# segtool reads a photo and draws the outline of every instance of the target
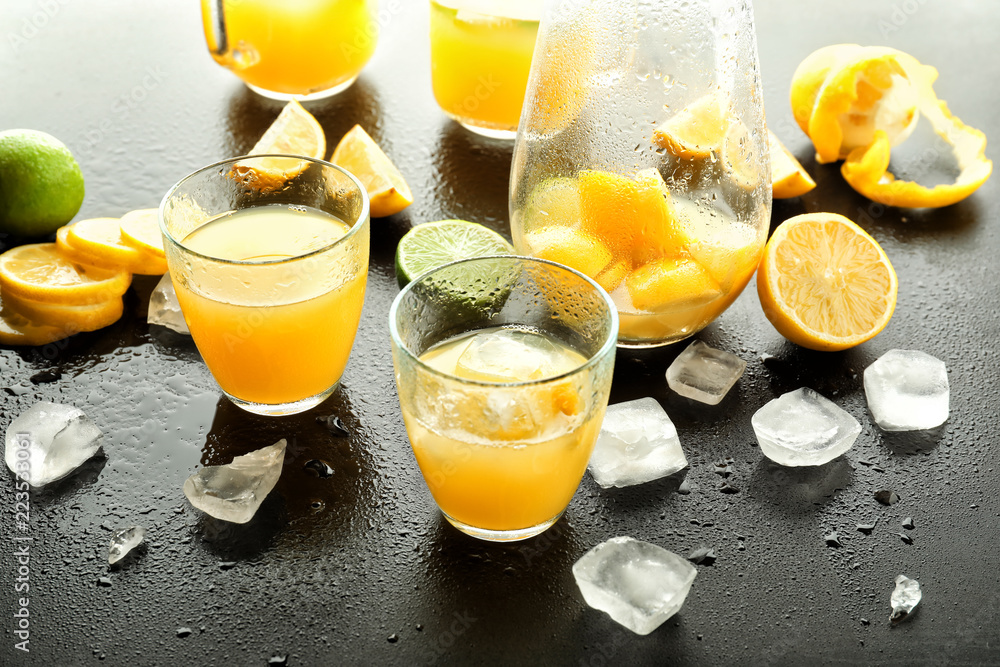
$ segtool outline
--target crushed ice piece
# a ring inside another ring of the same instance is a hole
[[[913,610],[921,600],[922,595],[919,582],[904,575],[898,575],[895,580],[895,588],[892,593],[890,601],[892,608],[890,619],[892,623],[898,623],[911,614]]]
[[[150,298],[147,320],[148,323],[160,325],[179,333],[191,335],[184,317],[169,273],[165,273],[152,292]]]
[[[238,523],[246,523],[253,517],[260,505],[280,478],[287,441],[283,439],[272,445],[244,455],[236,456],[230,464],[203,467],[185,481],[183,491],[193,506],[218,519]]]
[[[879,490],[874,493],[874,499],[881,504],[889,506],[899,502],[900,497],[896,492],[889,490]]]
[[[463,378],[488,382],[518,382],[553,377],[572,370],[565,362],[567,354],[541,334],[513,329],[499,329],[476,334],[458,359],[455,374]]]
[[[310,475],[320,478],[329,478],[335,473],[334,469],[325,461],[318,459],[312,459],[303,464],[303,469]]]
[[[595,546],[576,562],[572,569],[577,584],[587,604],[594,608],[605,612],[614,620],[639,635],[647,635],[680,610],[697,574],[697,568],[685,559],[656,545],[626,537],[615,537]]]
[[[42,401],[36,404],[15,418],[7,428],[5,436],[5,461],[10,470],[37,488],[67,476],[95,454],[100,449],[103,436],[101,431],[78,407]]]
[[[340,418],[334,415],[330,415],[323,417],[316,417],[316,421],[326,427],[334,436],[341,437],[348,437],[352,434],[345,426]]]
[[[911,530],[915,529],[915,524],[912,517],[907,517],[903,519],[901,524],[904,529]]]
[[[112,581],[109,577],[103,576],[98,578],[98,586],[105,587],[112,587]]]
[[[736,494],[740,492],[740,488],[736,486],[727,481],[723,481],[718,490],[726,494]]]
[[[186,627],[181,627],[177,629],[176,634],[177,638],[185,638],[191,635],[194,632],[190,628]]]
[[[877,524],[878,520],[877,518],[870,523],[862,524],[857,524],[856,527],[858,531],[866,535],[870,535],[873,531]]]
[[[696,564],[702,564],[708,566],[712,566],[717,558],[713,548],[702,546],[691,551],[687,557],[688,560]]]
[[[855,418],[835,404],[809,388],[800,388],[772,400],[759,409],[752,417],[752,425],[762,452],[774,462],[787,466],[816,466],[829,462],[846,452],[853,444],[861,431],[861,426]]]
[[[914,540],[910,535],[903,533],[897,533],[903,543],[909,545],[913,544]]]
[[[599,485],[605,488],[630,486],[658,479],[677,472],[687,466],[687,461],[679,441],[675,427],[657,400],[649,397],[608,406],[589,465],[592,475]]]
[[[905,431],[931,429],[939,426],[947,420],[949,415],[949,385],[945,363],[923,351],[894,349],[882,355],[864,371],[864,387],[869,409],[875,422],[885,431]]]
[[[55,382],[61,379],[62,375],[62,371],[58,368],[49,368],[40,371],[32,375],[29,379],[31,383],[36,385]]]
[[[842,546],[841,542],[839,540],[839,536],[835,529],[828,534],[823,537],[827,546],[835,548],[838,548]]]
[[[143,542],[146,532],[144,528],[137,526],[126,528],[113,532],[110,543],[108,560],[109,564],[114,564],[122,559],[134,548]]]
[[[711,405],[717,405],[744,373],[747,363],[735,354],[713,348],[700,341],[695,340],[677,356],[666,371],[666,380],[671,389],[682,396]]]

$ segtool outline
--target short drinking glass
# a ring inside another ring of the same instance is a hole
[[[543,0],[431,0],[430,38],[433,91],[439,106],[452,118],[473,132],[490,137],[513,140],[521,112]]]
[[[323,98],[341,92],[351,85],[374,52],[378,35],[377,0],[201,0],[203,27],[210,54],[217,63],[231,70],[253,90],[269,98],[307,100]]]
[[[258,414],[277,415],[299,413],[321,402],[334,391],[345,368],[359,323],[364,298],[369,255],[369,203],[365,190],[353,175],[327,162],[289,156],[239,157],[205,167],[182,180],[167,193],[160,207],[160,222],[168,266],[183,314],[200,353],[225,394],[239,407]]]
[[[594,279],[611,294],[621,316],[619,344],[626,347],[653,347],[686,338],[711,322],[731,304],[751,279],[762,253],[769,223],[771,200],[769,162],[752,9],[749,0],[548,0],[541,24],[513,158],[510,199],[512,235],[517,251],[570,265]]]
[[[517,541],[540,533],[559,519],[580,484],[599,431],[608,400],[613,368],[618,320],[612,302],[592,280],[571,269],[538,259],[509,256],[463,260],[430,271],[406,286],[391,306],[390,317],[394,363],[402,412],[413,451],[427,485],[446,519],[460,530],[478,538],[495,541]]]

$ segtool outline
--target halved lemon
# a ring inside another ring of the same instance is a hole
[[[247,154],[252,156],[269,154],[298,155],[315,159],[324,159],[326,152],[326,139],[324,131],[318,121],[295,100],[291,100],[283,109],[261,138]],[[263,158],[253,162],[252,170],[264,184],[270,186],[287,180],[301,173],[310,164],[306,162],[290,162],[286,159],[271,159]],[[242,165],[238,165],[238,172]]]
[[[131,282],[131,276],[127,271],[107,269],[77,262],[63,254],[54,243],[20,245],[0,254],[0,286],[6,293],[25,299],[49,303],[69,305],[83,305],[103,302],[122,295],[128,288]]]
[[[165,257],[164,249],[158,219],[158,209],[151,208],[130,211],[122,216],[119,221],[122,241],[138,249],[144,250],[161,257]]]
[[[653,141],[677,157],[688,159],[699,159],[708,158],[712,151],[720,148],[728,129],[727,106],[724,99],[719,93],[713,92],[701,97],[674,115],[658,127],[653,134]]]
[[[403,176],[389,158],[360,125],[355,125],[341,140],[335,149],[331,158],[332,163],[349,171],[356,176],[369,193],[371,217],[383,217],[397,213],[413,203],[413,196]]]
[[[151,251],[134,247],[123,241],[119,219],[115,218],[93,218],[81,221],[69,226],[63,240],[63,245],[67,245],[83,256],[85,262],[89,257],[95,265],[111,268],[118,267],[135,274],[152,275],[161,275],[167,271],[166,262],[162,254],[158,255]],[[57,231],[57,244],[59,236]]]
[[[835,351],[852,347],[870,339],[884,329],[891,317],[896,304],[898,285],[897,276],[886,254],[875,240],[857,225],[843,216],[831,213],[812,213],[793,217],[778,226],[767,245],[758,270],[758,292],[765,315],[785,338],[806,348],[823,351]]]
[[[816,187],[816,183],[805,170],[799,162],[788,150],[772,131],[768,128],[768,141],[771,164],[772,188],[772,196],[777,199],[792,198],[803,195]]]

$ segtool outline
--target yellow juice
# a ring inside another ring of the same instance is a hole
[[[540,17],[537,2],[489,3],[464,0],[432,1],[430,30],[432,79],[434,95],[440,107],[454,119],[467,125],[502,132],[516,131],[524,98]]]
[[[336,249],[319,252],[349,232],[349,226],[333,216],[303,207],[272,205],[242,210],[216,218],[192,232],[181,243],[187,248],[201,255],[245,264],[215,264],[189,279],[193,284],[175,280],[177,296],[196,345],[220,386],[230,395],[251,403],[272,404],[290,403],[325,392],[339,381],[347,362],[361,315],[366,283],[367,255],[353,267],[338,262]],[[316,253],[293,261],[283,261],[309,253]]]
[[[210,7],[217,0],[202,0],[203,19],[207,41],[214,59],[220,64],[232,70],[247,83],[264,90],[289,95],[305,95],[321,92],[352,81],[371,57],[376,45],[378,29],[376,20],[377,0],[222,0],[228,50],[221,54],[212,29]]]
[[[417,461],[439,507],[450,518],[475,528],[500,531],[515,530],[536,526],[557,518],[569,503],[582,478],[599,431],[604,412],[603,405],[587,410],[585,403],[586,390],[572,378],[545,383],[508,388],[478,387],[464,393],[440,397],[450,405],[447,417],[439,419],[405,400],[402,413]],[[459,361],[476,334],[467,334],[435,346],[419,357],[424,363],[447,375],[470,378],[459,366]],[[565,373],[586,363],[586,358],[553,338],[544,336],[555,348],[550,362]]]

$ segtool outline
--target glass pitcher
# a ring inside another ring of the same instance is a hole
[[[547,0],[539,32],[513,156],[510,197],[512,235],[517,251],[565,264],[589,276],[610,293],[620,314],[619,347],[652,347],[682,340],[706,326],[730,305],[750,281],[764,249],[771,209],[770,171],[752,7],[749,0],[695,0],[683,3],[659,0]]]

